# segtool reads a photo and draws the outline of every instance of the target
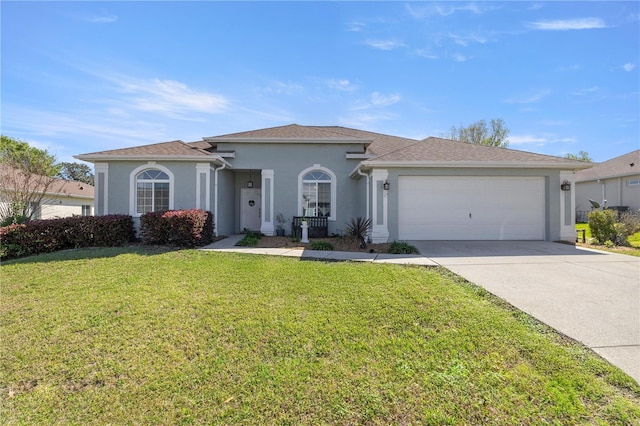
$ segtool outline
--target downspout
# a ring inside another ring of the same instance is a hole
[[[366,178],[366,219],[369,220],[370,218],[370,174],[363,173],[358,167],[357,172],[358,174]]]
[[[217,237],[218,235],[218,203],[219,205],[218,198],[218,171],[226,168],[227,164],[223,163],[220,167],[216,168],[212,167],[211,168],[214,172],[214,213],[213,211],[214,217],[214,236]]]

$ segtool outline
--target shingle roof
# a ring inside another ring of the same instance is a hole
[[[52,181],[46,189],[46,193],[51,195],[66,196],[79,196],[83,197],[94,198],[94,186],[82,182],[51,178]],[[10,190],[15,190],[11,185],[17,185],[19,188],[26,183],[24,174],[20,170],[4,165],[0,164],[0,174],[5,177],[1,180],[6,183],[7,187],[1,189]],[[31,179],[29,186],[30,191],[42,191],[45,185],[44,181],[50,178],[39,179]]]
[[[98,155],[101,156],[143,156],[148,155],[173,157],[186,156],[212,156],[212,154],[206,151],[199,146],[191,146],[179,140],[139,146],[91,153],[81,155],[81,157]]]
[[[343,134],[333,131],[334,127],[312,126],[305,126],[294,124],[282,126],[236,133],[204,138],[213,141],[219,139],[223,140],[232,139],[300,139],[302,140],[307,139],[361,139],[350,135]]]
[[[486,146],[433,137],[430,137],[390,152],[375,158],[371,161],[408,162],[483,162],[520,163],[571,164],[579,167],[583,164],[578,161],[552,156],[504,148]]]
[[[640,149],[631,152],[597,164],[590,168],[576,173],[576,181],[581,182],[616,177],[640,174]]]

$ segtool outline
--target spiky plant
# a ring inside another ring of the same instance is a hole
[[[366,238],[369,232],[372,227],[372,222],[370,218],[364,219],[366,218],[359,217],[355,218],[351,218],[350,222],[346,225],[347,234],[360,241],[360,247],[365,249],[366,245]]]

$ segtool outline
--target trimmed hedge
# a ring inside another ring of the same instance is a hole
[[[200,209],[191,209],[189,210],[176,210],[160,212],[152,212],[144,214],[141,218],[141,238],[143,243],[148,244],[157,244],[162,245],[167,244],[182,247],[191,247],[209,244],[213,241],[213,216],[210,212]]]
[[[105,216],[96,216],[74,217],[33,221],[26,224],[16,224],[0,228],[0,258],[13,258],[51,252],[59,250],[74,248],[104,246],[119,246],[128,244],[136,239],[134,226],[132,217],[125,215],[107,215]]]

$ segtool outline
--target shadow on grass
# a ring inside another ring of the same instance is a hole
[[[133,245],[114,247],[96,247],[69,249],[48,253],[34,255],[22,258],[3,260],[0,265],[42,263],[65,261],[115,257],[125,254],[137,254],[143,256],[152,256],[180,250],[178,247],[131,244]]]

